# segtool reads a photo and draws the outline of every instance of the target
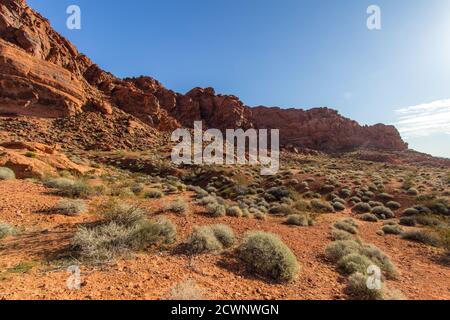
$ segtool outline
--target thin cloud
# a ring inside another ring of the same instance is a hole
[[[445,100],[440,100],[429,103],[399,109],[395,111],[399,118],[398,122],[395,124],[404,138],[424,137],[436,134],[450,134],[450,99],[443,99]]]

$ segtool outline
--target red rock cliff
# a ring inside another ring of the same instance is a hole
[[[280,128],[282,143],[326,151],[344,151],[362,147],[377,148],[385,150],[403,150],[407,147],[394,127],[381,125],[371,126],[361,126],[357,123],[341,116],[334,110],[324,108],[308,110],[268,108],[262,107],[252,108],[246,107],[236,96],[216,94],[212,88],[196,88],[183,95],[167,89],[159,82],[149,77],[119,79],[100,68],[84,55],[79,52],[72,44],[53,30],[48,21],[36,12],[28,7],[24,0],[0,0],[0,115],[22,115],[52,118],[66,117],[87,111],[97,111],[108,115],[118,108],[138,118],[146,124],[162,131],[169,131],[181,126],[192,127],[195,120],[203,120],[206,127],[223,129],[232,128]]]

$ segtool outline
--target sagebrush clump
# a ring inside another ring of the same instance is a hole
[[[6,167],[0,167],[0,180],[12,180],[16,178],[14,171]]]
[[[82,200],[60,199],[52,209],[51,211],[69,216],[76,216],[81,214],[87,211],[87,207],[86,203]]]
[[[300,270],[300,267],[295,256],[292,252],[276,235],[263,232],[252,232],[247,234],[237,252],[239,257],[246,265],[248,269],[261,275],[266,276],[280,282],[288,282],[296,279]]]

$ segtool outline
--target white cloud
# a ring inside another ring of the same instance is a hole
[[[446,99],[444,100],[440,100],[429,103],[399,109],[395,111],[399,118],[398,122],[395,124],[404,138],[424,137],[439,133],[450,134],[450,99]]]

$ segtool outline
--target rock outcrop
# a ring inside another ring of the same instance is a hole
[[[196,88],[185,94],[180,94],[166,88],[159,82],[149,77],[120,79],[102,69],[83,54],[79,53],[76,47],[52,29],[49,22],[39,14],[27,6],[25,0],[0,0],[0,116],[26,116],[55,119],[76,119],[96,117],[79,117],[84,113],[99,113],[103,115],[102,120],[111,121],[124,118],[124,112],[137,119],[142,129],[149,132],[138,135],[141,137],[155,135],[149,128],[164,132],[181,127],[192,127],[194,122],[200,120],[204,122],[205,128],[229,129],[234,128],[272,128],[281,129],[281,143],[300,147],[330,152],[345,151],[360,148],[373,148],[385,150],[403,150],[408,148],[394,127],[381,125],[371,126],[361,126],[357,123],[341,116],[334,110],[324,108],[308,110],[269,108],[263,107],[249,108],[235,96],[216,94],[213,88]],[[108,144],[113,146],[114,133],[108,135]],[[87,144],[95,148],[94,140],[82,144]],[[124,143],[133,148],[132,138],[130,143]],[[111,116],[119,112],[119,117]],[[83,140],[93,140],[83,136]],[[113,127],[122,128],[121,124]],[[146,145],[139,142],[139,147]],[[95,134],[95,123],[92,127]]]
[[[359,148],[367,148],[396,151],[397,150],[405,150],[408,146],[404,143],[395,127],[378,124],[374,126],[361,126],[356,122],[341,116],[337,111],[327,108],[317,108],[305,111],[300,109],[287,109],[260,107],[252,108],[252,120],[257,128],[280,129],[280,138],[282,144],[292,144],[300,147],[331,152],[338,152],[347,151]]]

